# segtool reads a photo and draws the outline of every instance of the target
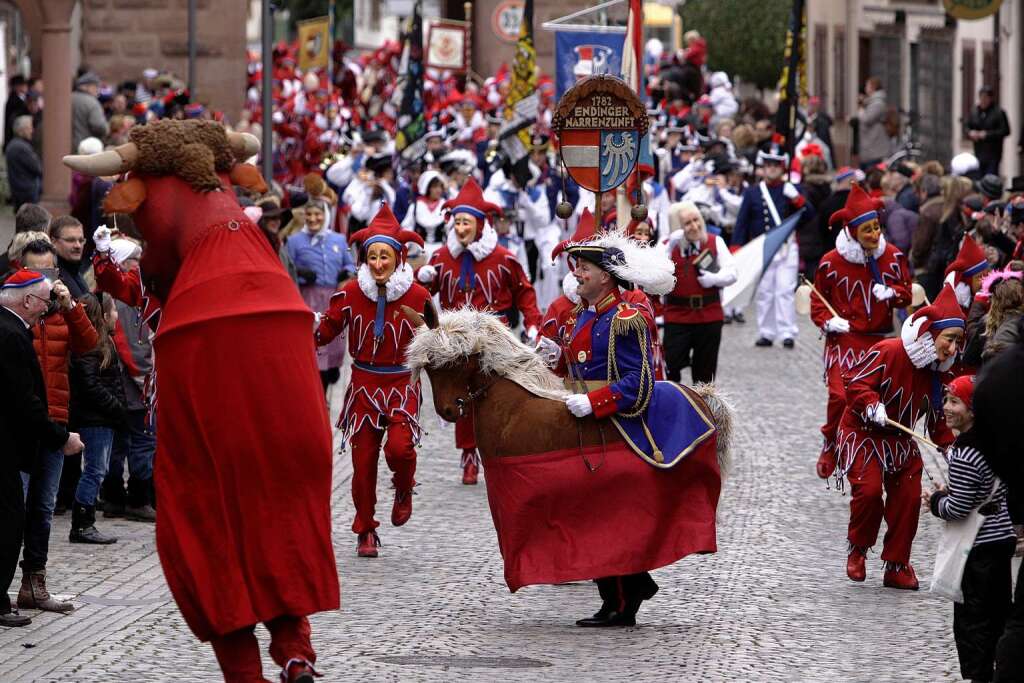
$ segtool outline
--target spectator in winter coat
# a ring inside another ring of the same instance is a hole
[[[865,94],[857,114],[860,141],[859,154],[861,168],[866,170],[876,165],[891,153],[891,140],[885,125],[887,110],[886,94],[881,85],[881,80],[875,76],[871,76],[865,83]]]
[[[902,206],[894,199],[887,196],[884,200],[885,208],[883,215],[883,224],[886,240],[896,246],[904,253],[908,253],[910,249],[913,235],[917,227],[919,218],[918,214]]]
[[[33,132],[32,116],[24,115],[16,118],[13,123],[13,138],[6,147],[5,155],[12,202],[15,212],[24,204],[38,202],[41,194],[43,171],[42,163],[31,143]]]
[[[961,176],[948,176],[942,179],[942,203],[937,222],[933,223],[922,207],[918,226],[912,239],[912,257],[914,261],[915,275],[924,288],[929,299],[933,301],[941,289],[945,268],[955,257],[965,230],[965,218],[962,210],[964,199],[974,190],[970,180]]]
[[[73,300],[65,285],[57,279],[52,287],[57,301],[42,319],[32,327],[33,345],[42,370],[50,420],[66,427],[68,423],[70,389],[68,375],[71,354],[84,354],[95,348],[99,339],[81,304]],[[26,512],[22,583],[17,602],[20,608],[59,612],[67,612],[73,609],[72,603],[54,599],[48,592],[46,584],[46,568],[51,525],[58,487],[65,456],[61,449],[48,450],[42,449],[35,469],[23,476],[26,486]],[[36,237],[10,256],[13,260],[32,270],[46,272],[56,269],[56,253],[44,233],[21,233]]]
[[[74,216],[67,215],[58,217],[52,221],[50,228],[50,237],[58,255],[59,278],[66,285],[74,298],[78,299],[91,290],[82,275],[86,241],[82,224]]]
[[[90,136],[105,140],[110,130],[102,106],[97,98],[100,84],[100,80],[94,73],[88,72],[78,77],[75,83],[75,89],[71,96],[72,139],[70,153],[75,153],[82,140]]]
[[[966,123],[967,135],[974,143],[974,154],[979,162],[979,173],[1000,175],[1000,166],[1004,141],[1011,133],[1007,115],[994,101],[994,89],[987,85],[979,89],[978,104],[972,112]]]
[[[127,411],[123,382],[123,368],[112,337],[117,321],[117,311],[111,296],[100,293],[81,297],[90,321],[99,334],[100,340],[96,349],[81,355],[73,355],[69,374],[71,382],[70,424],[81,433],[85,445],[84,464],[75,494],[71,529],[69,542],[106,545],[116,542],[116,538],[104,535],[95,526],[95,506],[99,491],[108,468],[115,429],[126,425]]]

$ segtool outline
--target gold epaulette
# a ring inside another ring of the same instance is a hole
[[[618,308],[611,322],[611,330],[614,335],[623,335],[632,332],[646,332],[647,326],[646,322],[641,312],[636,308],[624,302],[618,305]]]

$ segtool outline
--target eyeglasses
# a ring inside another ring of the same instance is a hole
[[[71,244],[85,244],[87,240],[83,237],[81,238],[71,238],[61,237],[59,240]]]
[[[51,300],[29,293],[26,296],[37,299],[42,302],[47,306],[49,306]]]

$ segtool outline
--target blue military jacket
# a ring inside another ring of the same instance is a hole
[[[610,418],[626,442],[636,454],[655,467],[668,468],[682,460],[715,432],[710,416],[705,414],[678,385],[672,382],[654,380],[651,341],[648,337],[647,325],[640,310],[622,300],[617,289],[591,309],[577,308],[567,321],[568,380],[572,392],[588,394],[596,418]]]

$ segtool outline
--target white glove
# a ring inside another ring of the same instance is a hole
[[[314,320],[313,331],[316,335],[324,314],[319,312],[314,312]]]
[[[701,287],[708,288],[714,287],[716,282],[714,274],[708,273],[698,275],[697,280]]]
[[[581,418],[591,414],[593,411],[589,398],[586,394],[571,394],[566,399],[566,404],[569,411],[576,417]]]
[[[536,342],[538,335],[538,328],[535,326],[530,326],[526,331],[526,335],[529,342],[532,343]]]
[[[417,278],[421,283],[426,284],[431,282],[436,278],[437,272],[434,266],[427,264],[420,268],[417,274]]]
[[[783,189],[783,193],[786,198],[793,200],[800,196],[800,194],[796,187],[790,182],[785,182]]]
[[[872,293],[876,300],[881,301],[887,300],[895,296],[895,292],[893,288],[883,284],[874,284],[872,287]]]
[[[850,330],[850,322],[846,319],[838,316],[834,316],[826,321],[823,327],[826,333],[848,333]]]
[[[880,403],[877,403],[868,407],[866,411],[866,418],[872,422],[881,426],[887,426],[888,420],[884,404]]]
[[[554,367],[557,365],[562,353],[561,347],[558,343],[546,336],[539,336],[535,350],[542,361],[549,367]]]
[[[96,251],[102,253],[109,252],[111,245],[111,237],[112,231],[105,225],[101,225],[94,231],[93,238],[95,245]]]

